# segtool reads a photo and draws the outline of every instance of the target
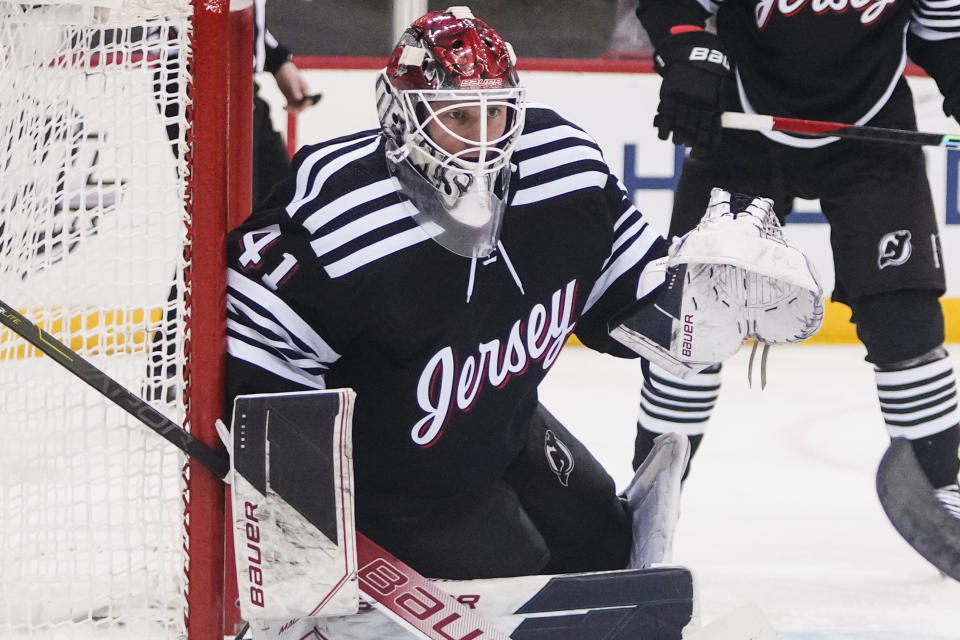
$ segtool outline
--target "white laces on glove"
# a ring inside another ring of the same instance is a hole
[[[763,347],[761,352],[760,369],[760,380],[761,390],[765,388],[767,380],[766,373],[767,359],[770,347],[769,343],[763,342]],[[758,340],[754,340],[749,359],[747,372],[748,386],[752,387],[752,374],[754,361],[758,346],[762,342]]]

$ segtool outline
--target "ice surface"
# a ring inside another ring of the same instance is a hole
[[[876,399],[872,367],[862,359],[866,351],[859,345],[799,345],[770,350],[767,389],[747,388],[747,347],[725,364],[723,392],[685,486],[673,561],[691,567],[699,584],[701,619],[705,623],[742,604],[756,602],[770,618],[782,640],[960,640],[960,583],[943,577],[900,538],[882,512],[874,487],[876,468],[888,442]],[[589,446],[622,488],[629,480],[640,378],[639,363],[597,354],[584,348],[566,348],[540,390],[543,403]],[[955,366],[960,370],[960,346],[953,345]]]

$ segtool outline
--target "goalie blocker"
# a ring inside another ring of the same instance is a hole
[[[687,377],[732,356],[749,337],[768,345],[800,342],[815,334],[823,320],[823,291],[813,267],[803,252],[785,239],[770,199],[735,195],[715,187],[700,225],[682,237],[674,239],[667,257],[649,265],[640,278],[638,302],[621,312],[610,324],[610,335],[632,350],[678,376]]]
[[[411,637],[441,638],[558,640],[598,636],[610,640],[650,637],[680,640],[685,629],[695,627],[692,574],[686,568],[673,566],[592,573],[463,581],[427,581],[406,570],[402,562],[378,550],[358,549],[353,522],[352,462],[350,424],[354,396],[350,389],[239,396],[235,401],[232,433],[221,432],[231,451],[232,511],[241,615],[250,625],[253,638],[279,640],[304,638]],[[453,610],[435,592],[440,589],[455,596],[464,611]],[[470,616],[482,616],[485,624],[471,625]],[[490,621],[501,634],[490,635]]]

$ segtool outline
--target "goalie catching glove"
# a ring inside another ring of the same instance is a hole
[[[733,355],[749,337],[770,345],[801,342],[819,330],[823,316],[823,292],[812,265],[803,252],[786,241],[769,199],[739,196],[715,187],[706,212],[697,227],[680,238],[675,238],[667,257],[648,265],[640,278],[638,302],[619,314],[610,327],[610,335],[633,351],[680,377],[687,377]]]

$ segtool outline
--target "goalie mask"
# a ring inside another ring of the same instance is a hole
[[[462,6],[424,14],[405,31],[377,81],[378,116],[386,142],[388,167],[418,211],[414,218],[440,245],[457,254],[469,257],[486,257],[497,245],[510,180],[510,157],[523,126],[524,92],[517,79],[513,49],[489,25]]]

